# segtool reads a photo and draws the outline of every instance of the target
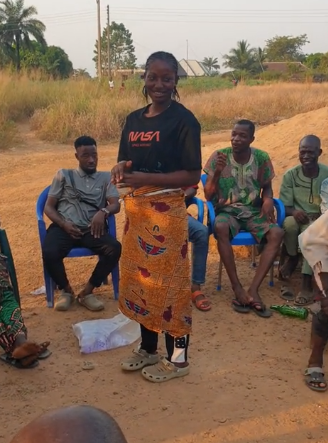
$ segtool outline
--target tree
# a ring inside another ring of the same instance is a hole
[[[73,77],[81,79],[82,78],[86,79],[91,79],[91,77],[87,70],[88,69],[82,68],[78,68],[80,69],[75,69],[73,73]]]
[[[305,57],[302,48],[309,42],[306,34],[302,34],[302,35],[294,37],[290,36],[276,36],[273,38],[266,41],[266,45],[265,49],[267,61],[276,62],[282,61],[283,62],[292,62],[303,61]]]
[[[130,31],[126,29],[123,23],[112,22],[110,28],[110,45],[111,69],[132,69],[136,68],[136,62],[135,49],[133,43],[132,35]],[[104,71],[108,69],[108,44],[107,27],[104,28],[101,40],[101,52],[102,70]],[[95,57],[92,59],[98,67],[98,39],[95,45],[95,51],[94,49]]]
[[[328,70],[328,53],[314,53],[306,56],[304,63],[307,67],[313,70],[315,70],[322,73],[326,73]]]
[[[33,6],[24,8],[24,0],[0,0],[0,40],[2,43],[2,47],[11,47],[15,49],[15,56],[16,68],[18,72],[21,67],[20,51],[22,47],[30,47],[31,43],[30,36],[34,37],[37,42],[46,47],[46,42],[44,37],[44,33],[46,28],[44,24],[34,17],[37,13],[37,9]]]
[[[254,49],[254,57],[255,59],[259,64],[262,71],[263,73],[264,71],[263,62],[264,62],[266,58],[266,54],[265,50],[260,47]]]
[[[210,72],[211,73],[219,70],[220,69],[220,65],[218,63],[218,58],[214,57],[205,57],[203,61],[203,64],[207,67]]]
[[[65,51],[61,47],[53,46],[45,47],[35,41],[31,41],[29,49],[25,48],[20,51],[21,64],[26,70],[39,69],[56,79],[68,78],[73,72],[73,65]]]
[[[233,70],[234,71],[242,71],[250,73],[254,73],[258,72],[260,67],[258,62],[256,60],[255,53],[255,49],[251,47],[249,43],[245,40],[237,41],[237,47],[230,50],[228,54],[224,55],[223,57],[225,61],[224,66]]]
[[[61,47],[55,46],[49,46],[46,50],[44,55],[43,62],[43,67],[48,74],[55,78],[68,78],[73,72],[73,65],[69,58],[67,54]]]

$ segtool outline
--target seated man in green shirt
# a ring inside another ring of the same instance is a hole
[[[300,164],[289,170],[284,174],[280,190],[280,198],[285,206],[286,212],[286,218],[284,224],[285,235],[280,264],[280,279],[286,282],[281,289],[281,297],[287,300],[293,300],[295,297],[294,292],[288,282],[296,267],[299,259],[298,250],[298,236],[315,220],[321,215],[320,205],[321,201],[320,195],[321,185],[324,180],[328,177],[328,166],[319,163],[318,161],[322,152],[320,139],[314,135],[308,135],[301,140],[299,146],[299,156]],[[312,269],[304,258],[302,266],[302,286],[300,291],[295,300],[295,304],[303,306],[311,304],[313,300]]]
[[[212,202],[216,211],[215,230],[219,254],[228,274],[235,297],[232,302],[233,307],[237,312],[246,313],[252,310],[261,317],[271,317],[271,311],[265,307],[259,295],[259,288],[278,253],[284,233],[282,229],[275,223],[274,214],[272,183],[274,176],[274,171],[269,155],[265,152],[250,146],[254,140],[255,126],[250,120],[240,120],[233,128],[231,136],[231,147],[215,151],[210,158],[205,166],[204,171],[208,176],[204,191],[206,199]],[[265,244],[256,273],[248,290],[244,289],[238,278],[232,248],[230,242],[240,229],[251,233],[259,244]]]

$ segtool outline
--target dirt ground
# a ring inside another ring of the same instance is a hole
[[[310,322],[275,315],[269,320],[259,318],[255,314],[239,315],[233,312],[230,306],[232,292],[224,272],[222,292],[216,292],[218,256],[212,243],[208,264],[207,280],[205,289],[212,302],[212,311],[205,313],[195,311],[194,328],[190,349],[191,372],[188,377],[160,385],[150,384],[137,373],[124,375],[119,368],[119,360],[133,349],[123,348],[82,357],[72,330],[72,324],[83,320],[112,317],[117,313],[117,304],[114,300],[111,286],[101,288],[99,294],[106,304],[106,310],[100,314],[93,314],[77,306],[67,313],[59,313],[47,308],[44,296],[34,296],[29,293],[43,285],[43,281],[35,211],[35,202],[40,191],[49,184],[57,169],[75,167],[74,149],[70,146],[49,145],[39,141],[25,126],[22,130],[23,142],[0,155],[0,211],[1,221],[9,236],[17,270],[24,314],[31,338],[40,341],[50,338],[53,355],[36,369],[24,372],[2,365],[0,369],[1,403],[1,419],[0,442],[8,443],[18,429],[45,411],[57,407],[74,404],[91,404],[104,409],[114,416],[121,426],[129,443],[258,443],[304,443],[310,440],[315,443],[328,442],[328,394],[320,395],[309,390],[304,384],[302,376],[309,354]],[[328,107],[259,130],[254,145],[266,150],[271,154],[277,174],[275,189],[279,186],[282,172],[297,163],[298,139],[310,132],[322,137],[324,146],[328,144],[327,129]],[[77,288],[85,282],[95,262],[95,258],[67,260],[67,268],[72,284]],[[203,156],[204,162],[215,148],[229,145],[229,133],[224,133],[205,135],[203,139]],[[110,169],[116,159],[117,145],[99,147],[100,169]],[[263,283],[261,294],[267,304],[279,303],[279,282],[269,289],[267,280]],[[238,258],[238,270],[244,285],[249,285],[254,271],[250,267],[249,259]],[[84,360],[94,362],[95,370],[82,371]],[[118,216],[118,231],[120,237],[123,223],[123,215]],[[326,152],[322,158],[326,164],[328,159]],[[295,285],[299,286],[299,278],[295,276]]]

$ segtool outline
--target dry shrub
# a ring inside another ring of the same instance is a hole
[[[145,104],[140,92],[141,83],[132,83],[123,94],[118,91],[110,92],[106,83],[101,84],[95,80],[87,80],[46,81],[36,74],[32,77],[22,74],[18,76],[0,72],[0,115],[1,133],[12,133],[12,122],[19,122],[31,118],[32,127],[43,140],[65,142],[70,141],[82,133],[90,133],[100,141],[118,140],[126,114]],[[323,107],[328,103],[328,84],[300,84],[286,83],[256,86],[246,86],[242,84],[232,89],[218,89],[206,92],[200,92],[202,83],[208,88],[211,79],[196,79],[194,93],[191,85],[182,81],[179,88],[183,104],[193,111],[202,124],[203,131],[229,129],[235,120],[241,118],[248,118],[260,125],[269,124],[294,115]],[[0,140],[0,148],[5,145]]]
[[[291,117],[299,113],[313,110],[328,105],[328,85],[290,84],[277,84],[279,85],[249,86],[241,86],[233,89],[183,95],[183,87],[181,93],[183,104],[192,110],[201,123],[203,130],[217,130],[230,128],[234,121],[241,118],[249,118],[259,125],[274,123],[282,119]],[[123,94],[114,93],[104,90],[96,96],[91,96],[81,92],[77,93],[74,89],[61,100],[56,102],[48,108],[36,113],[32,120],[32,126],[43,139],[64,142],[86,132],[91,133],[99,140],[106,141],[114,140],[119,138],[124,120],[128,113],[144,104],[142,98],[134,92],[127,92]]]

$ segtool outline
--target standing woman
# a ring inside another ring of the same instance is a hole
[[[119,147],[118,164],[112,169],[112,180],[119,187],[130,187],[130,193],[124,197],[126,219],[122,247],[120,291],[119,305],[123,314],[139,323],[141,327],[141,343],[138,349],[134,350],[132,356],[120,362],[122,369],[128,371],[142,370],[142,375],[150,381],[158,383],[189,374],[187,352],[192,321],[191,310],[190,271],[188,253],[188,220],[182,187],[189,187],[198,184],[201,172],[201,159],[200,124],[191,112],[178,102],[179,97],[177,89],[178,77],[178,62],[172,54],[164,52],[156,52],[149,57],[146,63],[144,93],[146,99],[151,99],[151,104],[130,114],[127,118]],[[167,358],[160,357],[157,352],[158,333],[165,332]]]

